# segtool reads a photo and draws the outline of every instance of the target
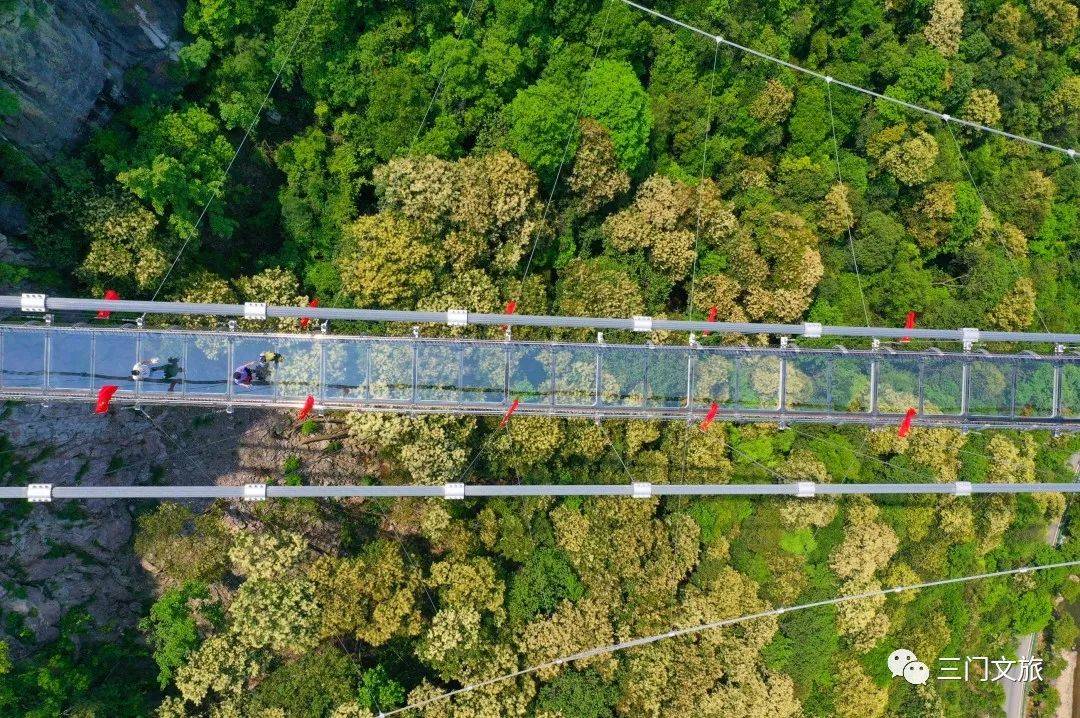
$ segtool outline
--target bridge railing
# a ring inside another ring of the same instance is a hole
[[[930,423],[991,423],[1044,425],[1080,423],[1080,356],[1024,353],[1009,355],[963,352],[725,347],[693,347],[345,336],[318,333],[296,334],[160,330],[42,325],[4,325],[0,327],[0,397],[90,399],[102,385],[116,385],[118,401],[243,405],[294,404],[311,394],[324,406],[394,408],[472,413],[498,413],[516,398],[524,413],[690,418],[703,414],[716,402],[721,417],[816,417],[884,424],[914,407]],[[266,351],[276,351],[285,357],[267,382],[242,387],[230,381],[234,368]],[[133,380],[131,370],[136,361],[174,358],[183,370],[173,379]]]

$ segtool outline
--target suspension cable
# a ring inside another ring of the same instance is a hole
[[[850,223],[844,222],[855,273],[864,317],[867,328],[871,324],[860,271],[854,246],[852,232]],[[839,152],[839,147],[835,123],[835,117],[831,92],[832,81],[826,81],[827,94],[832,138],[834,147],[834,153],[838,186],[840,190],[844,191]]]
[[[314,8],[321,0],[311,0],[303,21],[294,38],[270,86],[266,92],[258,108],[246,129],[241,141],[236,148],[222,175],[223,180],[227,178],[240,153],[253,132],[272,93],[278,84],[283,73],[288,64],[295,49],[306,30]],[[212,193],[204,205],[191,233],[183,243],[151,298],[151,302],[156,300],[176,266],[191,240],[196,234],[212,203],[216,197],[216,193]]]
[[[847,82],[839,80],[810,69],[737,43],[644,6],[632,0],[620,0],[625,4],[655,17],[693,32],[713,39],[718,42],[761,59],[816,78],[837,84],[851,90],[927,115],[957,123],[976,130],[1012,139],[1045,149],[1063,153],[1073,158],[1078,154],[1078,150],[1056,145],[984,125],[968,120],[952,117],[946,114]]]
[[[861,600],[949,585],[1071,567],[1080,565],[1080,559],[1058,563],[1030,565],[1018,568],[945,579],[915,584],[903,585],[769,610],[697,625],[581,651],[461,687],[382,714],[384,718],[423,708],[432,704],[485,687],[535,673],[543,669],[560,667],[568,663],[656,643],[662,640],[697,634],[764,618],[781,616],[788,613],[841,604]]]

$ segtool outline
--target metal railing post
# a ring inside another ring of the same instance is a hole
[[[880,375],[880,361],[878,353],[880,349],[880,339],[874,338],[871,345],[874,352],[870,364],[870,412],[871,416],[876,416],[878,412],[878,386]]]
[[[1061,404],[1063,400],[1062,392],[1063,370],[1063,364],[1059,359],[1064,353],[1065,347],[1061,344],[1056,344],[1054,350],[1056,359],[1053,364],[1052,395],[1052,401],[1051,418],[1060,418],[1063,414]]]
[[[786,374],[787,362],[786,353],[781,353],[779,359],[779,376],[777,398],[777,411],[783,413],[786,408]],[[780,338],[780,346],[782,350],[786,350],[789,342],[788,337],[784,336]]]
[[[326,357],[324,335],[320,334],[318,339],[319,355],[319,366],[318,389],[317,395],[320,402],[325,401],[326,395],[326,382],[325,378],[326,370]]]
[[[52,322],[53,318],[51,314],[44,315],[45,327],[44,345],[43,349],[42,384],[42,388],[47,391],[51,383],[50,378],[51,353],[52,345]]]

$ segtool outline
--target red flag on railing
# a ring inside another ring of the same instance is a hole
[[[298,421],[304,421],[309,416],[314,406],[314,398],[312,395],[308,395],[303,405],[298,414]]]
[[[519,404],[519,400],[515,398],[510,406],[500,421],[499,428],[506,426],[510,419],[512,415],[517,409]]]
[[[306,329],[310,322],[310,317],[302,317],[300,320],[300,329]],[[319,302],[317,298],[314,298],[308,303],[307,307],[314,308],[319,306]]]
[[[912,423],[917,413],[914,408],[909,408],[906,413],[898,429],[897,436],[904,439],[909,433],[911,429]]]
[[[108,412],[111,400],[118,389],[116,385],[105,385],[100,388],[97,397],[97,403],[95,409],[95,413],[100,414],[105,414]]]
[[[509,315],[515,313],[517,306],[516,300],[509,300],[505,306],[504,313]],[[510,325],[502,325],[502,328],[504,331],[508,329]]]
[[[706,416],[699,426],[702,432],[707,431],[713,422],[718,412],[718,403],[712,403]]]
[[[911,329],[915,328],[916,322],[916,312],[911,311],[907,313],[905,324],[905,329]],[[906,343],[910,341],[910,337],[904,337],[899,340],[903,343]]]
[[[717,317],[718,309],[716,305],[710,307],[707,317],[707,322],[715,322]],[[711,332],[710,330],[706,330],[702,332],[703,336],[708,336]]]
[[[116,300],[120,299],[120,295],[115,290],[107,289],[104,293],[104,300]],[[111,315],[111,311],[102,310],[97,313],[96,317],[99,319],[108,319]]]

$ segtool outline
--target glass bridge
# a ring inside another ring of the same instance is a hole
[[[1080,356],[967,352],[622,345],[295,334],[105,328],[0,324],[0,398],[23,401],[92,401],[101,385],[118,386],[114,400],[120,403],[198,405],[230,408],[246,406],[300,406],[309,394],[324,408],[426,413],[501,414],[517,399],[519,414],[608,418],[700,419],[715,402],[718,420],[748,421],[895,424],[910,407],[918,411],[917,425],[1080,430]],[[231,379],[234,368],[256,359],[265,350],[284,355],[267,381],[238,386]],[[182,370],[172,379],[133,380],[131,370],[137,361],[175,359]]]

